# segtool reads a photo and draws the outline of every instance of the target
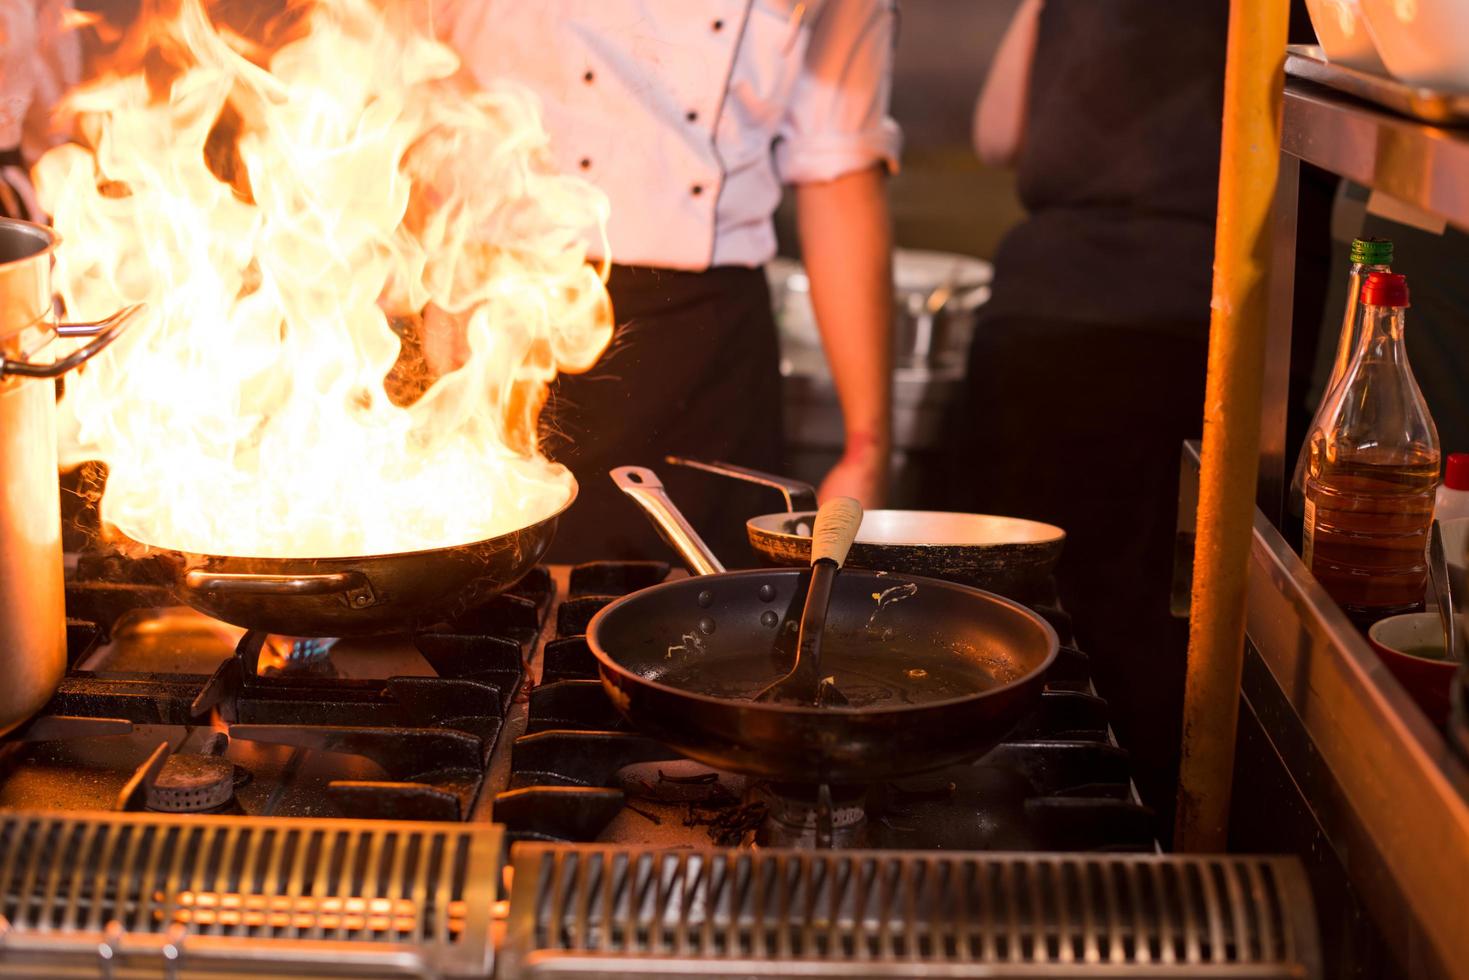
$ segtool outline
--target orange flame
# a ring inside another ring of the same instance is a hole
[[[64,7],[60,13],[60,24],[63,30],[76,30],[93,29],[104,39],[111,38],[115,40],[115,33],[104,17],[99,12],[79,10],[71,7]]]
[[[587,263],[584,241],[605,226],[607,201],[585,181],[553,172],[534,97],[510,82],[477,91],[462,80],[458,59],[413,16],[414,4],[392,0],[321,0],[296,4],[260,31],[232,31],[213,23],[203,0],[156,0],[117,53],[121,66],[72,95],[86,143],[53,149],[37,166],[38,189],[64,240],[56,260],[58,288],[72,318],[98,318],[124,304],[147,302],[145,317],[67,387],[62,443],[68,462],[99,458],[110,467],[103,518],[139,542],[186,551],[260,557],[365,555],[441,547],[494,537],[553,514],[571,497],[570,472],[538,453],[537,423],[548,385],[559,371],[586,371],[611,339],[611,312],[601,273]],[[469,359],[405,406],[394,402],[384,384],[403,347],[385,311],[411,315],[431,304],[449,313],[466,331]]]

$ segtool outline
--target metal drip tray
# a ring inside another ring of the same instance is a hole
[[[939,854],[924,852],[680,851],[520,843],[513,849],[514,883],[501,970],[509,977],[711,976],[898,977],[1201,977],[1300,978],[1321,976],[1313,902],[1303,871],[1293,858],[1001,854]]]
[[[79,814],[72,816],[11,812],[0,821],[0,974],[28,976],[188,976],[332,975],[362,977],[413,976],[487,976],[493,964],[490,926],[500,867],[500,828],[477,825],[294,820],[244,821],[239,818],[153,814]]]

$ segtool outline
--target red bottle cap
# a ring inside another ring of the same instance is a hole
[[[1405,308],[1409,306],[1409,294],[1405,275],[1380,272],[1371,272],[1362,287],[1361,302],[1365,305],[1395,308]]]
[[[1469,453],[1453,453],[1448,455],[1445,468],[1444,485],[1454,490],[1469,490]]]

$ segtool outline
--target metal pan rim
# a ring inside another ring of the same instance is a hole
[[[207,563],[235,563],[258,562],[288,564],[317,565],[335,563],[361,563],[430,556],[446,552],[477,548],[532,531],[561,518],[576,501],[580,488],[573,478],[570,495],[558,510],[527,525],[488,538],[409,551],[365,555],[315,556],[286,556],[227,554],[187,551],[135,539],[113,524],[105,524],[104,535],[119,543],[139,546],[151,553],[178,555],[190,562],[201,561]]]
[[[1065,542],[1066,532],[1058,526],[1034,520],[997,515],[949,511],[893,510],[880,509],[865,513],[881,519],[898,515],[915,520],[934,519],[958,523],[976,520],[999,522],[1034,531],[1036,536],[1018,540],[999,540],[979,541],[955,539],[950,540],[876,541],[858,536],[854,543],[865,546],[916,549],[985,548],[1048,548]],[[751,518],[746,522],[748,531],[793,541],[810,539],[785,529],[792,521],[803,519],[814,521],[815,511],[770,513]]]
[[[1010,608],[1041,629],[1049,645],[1048,653],[1033,670],[1007,683],[979,692],[948,699],[891,707],[813,707],[727,698],[695,692],[649,679],[619,664],[600,645],[596,637],[604,621],[640,597],[677,588],[689,588],[688,583],[708,579],[760,578],[773,575],[797,576],[806,570],[798,568],[740,570],[668,581],[623,596],[599,610],[588,623],[586,633],[587,643],[605,676],[608,671],[636,685],[651,688],[661,693],[719,706],[737,705],[743,710],[794,716],[860,718],[904,718],[930,711],[973,703],[1033,684],[1053,665],[1060,652],[1059,637],[1054,628],[1039,614],[1019,603],[994,593],[950,581],[928,577],[848,568],[841,574],[915,582],[921,587],[959,591]]]

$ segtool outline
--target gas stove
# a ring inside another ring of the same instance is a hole
[[[325,642],[248,633],[177,606],[147,564],[86,554],[72,563],[67,591],[71,669],[47,709],[0,744],[0,972],[66,965],[90,976],[119,966],[167,972],[187,956],[215,970],[245,972],[263,960],[347,975],[486,975],[498,966],[500,976],[734,972],[744,960],[793,961],[804,975],[924,975],[923,962],[952,977],[997,961],[1035,966],[1074,958],[1059,938],[1067,927],[1106,955],[1083,951],[1079,962],[1114,963],[1132,977],[1177,964],[1295,968],[1315,955],[1308,891],[1291,861],[1265,858],[1176,859],[1157,855],[1151,813],[1138,800],[1082,653],[1067,647],[1051,671],[1038,709],[980,761],[878,786],[838,788],[762,785],[697,764],[629,728],[604,696],[584,633],[591,616],[611,600],[671,575],[662,562],[608,562],[537,569],[515,588],[454,621],[395,637]],[[1010,930],[989,941],[954,917],[957,900],[983,929],[1001,912]],[[1065,638],[1064,614],[1043,611]]]
[[[1144,851],[1155,849],[1151,812],[1140,804],[1129,780],[1127,757],[1109,735],[1105,704],[1091,688],[1085,655],[1068,647],[1051,670],[1040,707],[1012,732],[1009,739],[978,762],[911,779],[859,789],[839,789],[828,801],[816,787],[773,786],[707,768],[630,729],[602,693],[595,661],[583,633],[592,615],[625,590],[663,577],[666,567],[645,568],[642,581],[585,568],[572,571],[568,596],[558,605],[551,637],[544,643],[537,682],[525,703],[525,720],[515,717],[507,788],[496,795],[491,810],[513,840],[595,841],[668,846],[816,846],[824,816],[836,846],[918,849]],[[1065,615],[1054,609],[1043,611],[1064,637],[1071,631]]]

